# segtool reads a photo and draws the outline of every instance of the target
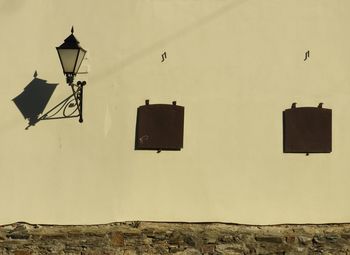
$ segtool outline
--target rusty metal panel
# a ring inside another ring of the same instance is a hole
[[[184,113],[184,107],[176,105],[175,101],[171,104],[154,104],[150,105],[147,100],[145,105],[138,107],[137,114],[135,145],[135,150],[180,150],[183,146]]]
[[[294,103],[291,109],[286,109],[283,113],[283,153],[330,153],[332,150],[332,110],[323,108],[322,109],[322,103],[317,107],[302,107],[296,108]]]

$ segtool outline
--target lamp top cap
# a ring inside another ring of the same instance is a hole
[[[80,45],[80,43],[76,38],[73,33],[74,33],[74,27],[72,26],[71,30],[71,34],[65,39],[63,44],[56,48],[65,49],[81,49],[85,51]]]

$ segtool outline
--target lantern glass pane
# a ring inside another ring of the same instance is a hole
[[[79,53],[75,68],[74,73],[76,74],[79,70],[81,64],[85,55],[86,51],[85,51],[81,49],[80,48],[78,55]]]
[[[79,49],[58,49],[58,53],[60,57],[62,66],[64,73],[73,73],[77,57],[77,55],[79,51]]]

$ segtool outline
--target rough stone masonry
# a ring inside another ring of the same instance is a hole
[[[126,222],[97,225],[39,225],[20,222],[12,224],[0,226],[0,254],[28,255],[45,254],[76,254],[83,255],[112,254],[123,255],[150,254],[174,254],[178,255],[217,254],[340,254],[350,254],[350,224],[294,225],[283,225],[261,226],[215,223],[173,223],[151,222]]]

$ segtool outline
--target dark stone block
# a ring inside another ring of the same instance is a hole
[[[283,241],[282,237],[276,236],[256,236],[255,239],[257,242],[277,243],[278,244],[283,243]]]
[[[216,245],[212,244],[206,244],[201,247],[201,252],[204,254],[213,254],[215,251]]]
[[[120,247],[124,246],[124,237],[122,233],[120,232],[114,232],[110,234],[110,239],[113,246]]]
[[[12,233],[7,235],[6,237],[10,239],[29,239],[30,237],[31,236],[27,233],[25,232],[21,233],[23,232],[19,232],[15,233]]]
[[[176,231],[172,232],[169,238],[168,243],[171,244],[177,244],[179,245],[183,243],[184,241],[184,237],[180,232]]]

